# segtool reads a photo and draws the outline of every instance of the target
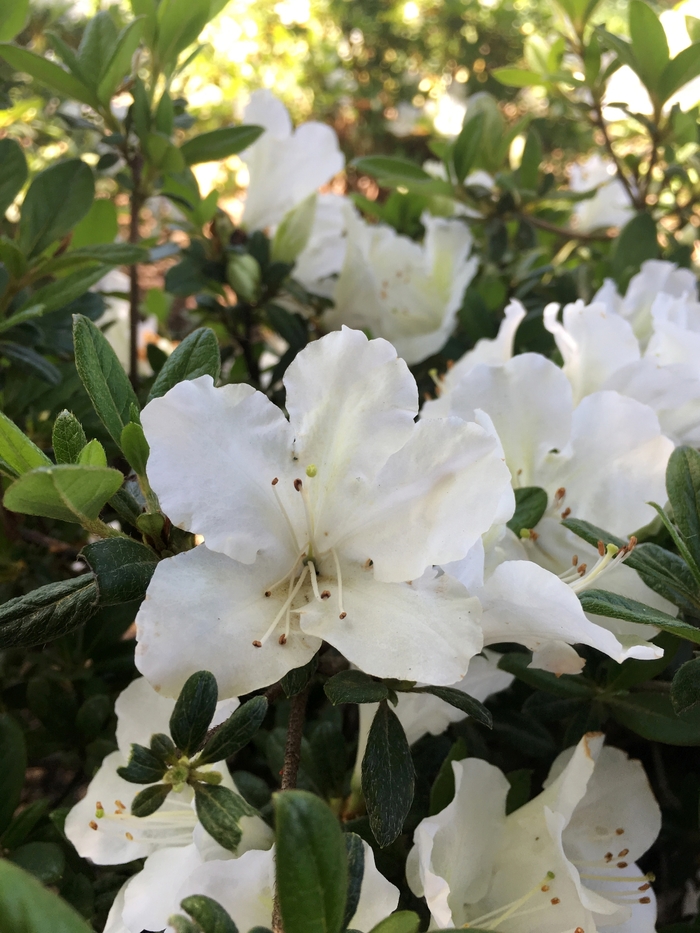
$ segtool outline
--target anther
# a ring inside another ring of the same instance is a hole
[[[565,495],[566,495],[566,491],[565,487],[560,487],[555,494],[555,499],[559,502],[564,499]]]
[[[648,904],[651,902],[651,898],[647,896],[646,896],[639,899],[639,903],[642,904]]]
[[[604,542],[602,540],[598,540],[597,544],[597,548],[598,552],[601,557],[605,556],[606,551]]]
[[[580,565],[579,565],[577,569],[578,575],[582,576],[586,573],[587,569],[587,565],[588,564],[584,563]]]
[[[560,899],[557,897],[555,897],[551,899],[550,903],[553,905],[557,905],[560,903]]]
[[[618,835],[623,835],[625,831],[624,828],[617,828],[614,832]]]
[[[339,614],[339,619],[342,620],[346,618],[347,614],[345,611],[344,611]]]
[[[133,841],[133,836],[130,832],[126,832],[125,835],[125,836],[129,841]]]
[[[617,867],[621,869],[628,867],[628,863],[624,861],[622,861],[617,863]]]
[[[97,824],[94,820],[89,822],[89,826],[92,830],[96,830],[98,829],[98,825]]]
[[[278,643],[281,645],[285,645],[287,642],[287,635],[283,634],[279,636]]]
[[[271,485],[273,486],[277,485],[279,481],[278,477],[276,477],[271,481]]]
[[[614,857],[612,852],[608,852],[604,857],[606,862],[610,862]]]
[[[298,479],[295,479],[293,484],[296,491],[300,492],[302,490],[303,484],[301,478],[296,478]]]
[[[550,890],[550,886],[546,884],[541,887],[541,891],[546,893],[546,892]]]
[[[124,803],[117,799],[116,801],[115,799],[115,805],[119,808],[123,810],[126,809],[126,805]]]
[[[326,599],[330,598],[331,594],[329,590],[325,590],[321,592],[321,599],[325,600]]]
[[[264,594],[265,597],[271,597],[272,594],[270,590],[267,590]]]
[[[623,858],[629,854],[629,849],[625,848],[618,853],[618,858]]]
[[[575,567],[577,566],[579,559],[578,555],[574,554],[572,557],[572,566]]]
[[[105,816],[104,815],[104,810],[101,805],[101,804],[98,803],[95,810],[95,816],[98,820]]]
[[[252,643],[253,646],[257,648],[261,648],[262,646],[262,642],[258,640],[254,640]]]
[[[373,565],[373,560],[370,558],[368,558],[363,565],[363,569],[366,570],[370,569]]]
[[[577,927],[574,933],[585,933],[585,932],[582,927]]]
[[[572,508],[568,507],[566,509],[562,511],[561,516],[561,520],[568,518],[571,513],[571,509]]]
[[[650,883],[647,882],[638,887],[639,892],[643,892],[647,890],[651,887]]]

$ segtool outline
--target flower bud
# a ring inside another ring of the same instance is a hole
[[[228,261],[226,274],[227,280],[236,293],[239,299],[250,303],[255,302],[259,295],[261,275],[260,266],[254,257],[249,254],[236,254],[230,256]]]

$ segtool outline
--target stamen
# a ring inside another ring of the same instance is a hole
[[[540,891],[550,889],[546,882],[555,878],[555,874],[550,871],[537,884],[518,899],[486,913],[465,924],[462,928],[479,927],[483,926],[484,922],[495,920],[495,923],[489,923],[488,929],[494,930],[517,912],[529,900]],[[544,908],[539,907],[524,913],[528,914]]]
[[[311,584],[315,599],[320,602],[322,598],[318,587],[316,570],[314,562],[310,560],[307,565],[309,567]]]
[[[282,513],[296,549],[299,549],[299,544],[297,536],[290,518],[279,494],[277,487],[279,480],[276,476],[272,481],[271,484],[278,506]]]
[[[305,556],[305,552],[301,552],[297,558],[291,570],[282,578],[270,586],[265,592],[265,597],[271,596],[273,591],[280,586],[288,582],[295,574],[301,562]]]
[[[331,553],[333,557],[335,565],[338,588],[338,599],[339,617],[342,621],[348,614],[344,611],[343,604],[342,575],[339,560],[336,552],[334,548],[331,548]]]
[[[260,648],[265,643],[277,626],[279,622],[291,606],[294,598],[302,586],[308,572],[308,563],[304,567],[296,583],[290,592],[282,607],[277,614],[262,639],[253,641],[253,647]]]
[[[314,526],[308,497],[308,493],[301,479],[294,479],[294,486],[295,490],[301,493],[307,526],[307,531],[309,543],[307,555],[309,559],[313,558],[315,549],[314,530]]]
[[[561,515],[561,519],[564,520],[569,517],[572,511],[570,507],[568,507],[562,511]]]
[[[90,821],[89,823],[89,827],[93,830],[97,830],[98,828],[98,826],[96,822],[94,821]]]

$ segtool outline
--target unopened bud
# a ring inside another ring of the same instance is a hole
[[[261,276],[260,266],[255,258],[249,254],[234,253],[228,260],[226,278],[240,300],[251,303],[256,301],[259,295]]]

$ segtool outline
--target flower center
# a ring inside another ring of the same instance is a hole
[[[620,548],[609,542],[606,546],[601,539],[598,543],[598,550],[599,558],[590,570],[586,563],[580,563],[577,555],[573,555],[571,567],[559,575],[560,579],[569,585],[575,593],[580,593],[598,581],[600,577],[611,570],[616,566],[625,561],[635,547],[637,542],[636,538],[632,537],[627,545]]]
[[[461,929],[467,929],[476,928],[481,930],[496,931],[508,920],[512,918],[520,918],[538,913],[549,908],[558,906],[561,902],[560,898],[552,895],[550,882],[555,879],[555,872],[548,871],[545,877],[519,898],[500,907],[474,918],[462,925]]]
[[[605,886],[601,893],[609,900],[621,906],[630,906],[634,903],[647,904],[651,903],[651,897],[647,894],[655,877],[653,873],[639,874],[634,871],[634,865],[630,866],[628,859],[630,849],[624,846],[616,853],[625,829],[620,827],[611,832],[599,832],[599,839],[607,837],[611,840],[610,849],[602,858],[593,860],[571,860],[578,870],[581,878],[585,882],[604,882]]]

